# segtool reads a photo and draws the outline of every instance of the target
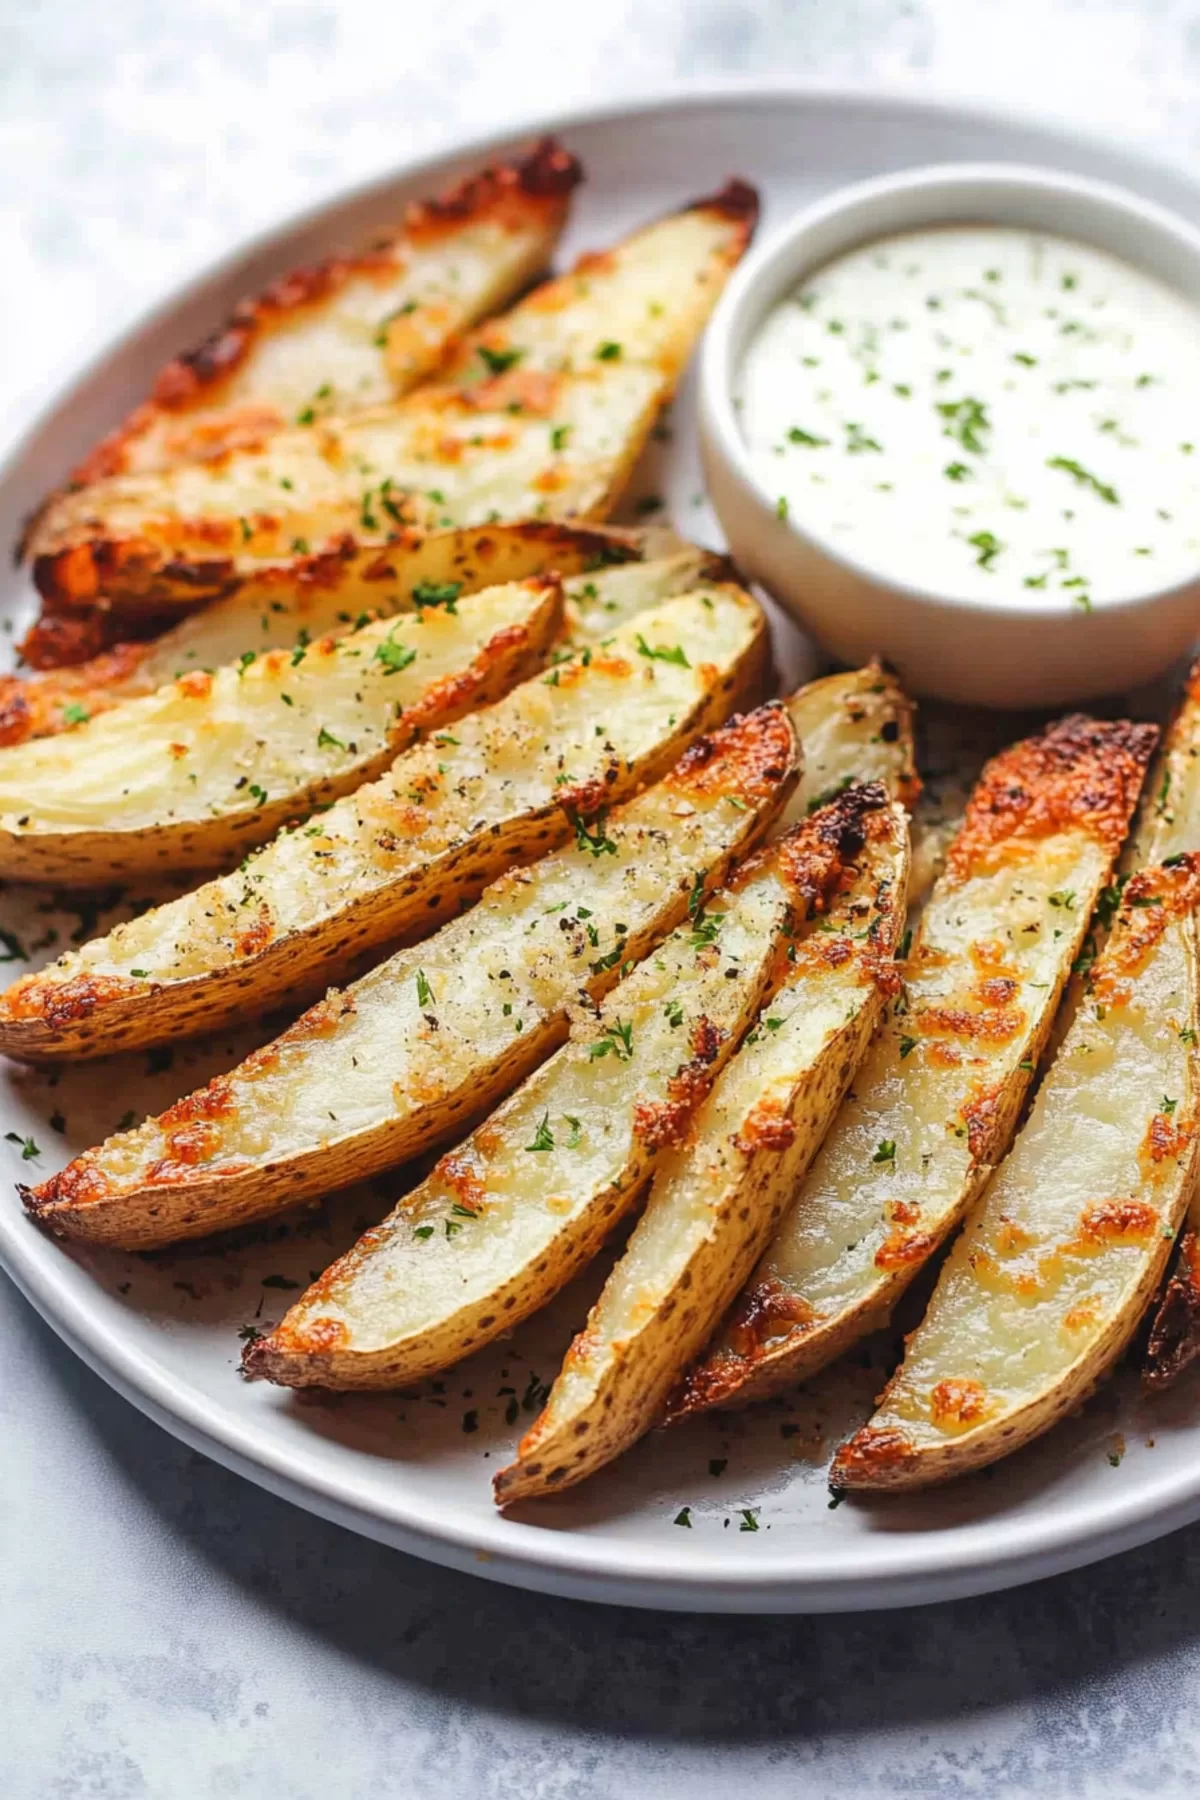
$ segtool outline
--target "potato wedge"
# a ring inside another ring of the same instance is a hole
[[[108,646],[63,664],[55,641],[44,664],[23,645],[21,654],[41,673],[0,675],[0,745],[7,746],[70,728],[125,700],[151,693],[181,675],[238,661],[246,652],[295,647],[321,637],[337,637],[370,620],[412,610],[418,602],[449,588],[458,597],[546,572],[582,577],[579,587],[606,580],[611,564],[638,555],[634,535],[536,521],[435,533],[381,555],[376,551],[310,558],[302,579],[284,571],[245,583],[234,595],[188,614],[157,637],[133,642],[105,636],[107,625],[119,634],[120,622],[103,613],[51,617],[54,627],[95,619],[105,626],[98,639]],[[695,551],[697,568],[703,555],[706,575],[718,574],[716,558]],[[685,591],[698,581],[684,580],[669,591]]]
[[[1039,1091],[1028,1121],[975,1208],[939,1276],[932,1298],[870,1422],[837,1452],[831,1482],[859,1490],[921,1487],[991,1464],[1042,1433],[1081,1402],[1114,1366],[1156,1286],[1200,1167],[1200,1000],[1198,996],[1196,907],[1200,902],[1200,853],[1133,875],[1112,935],[1090,975],[1088,993]]]
[[[583,177],[577,160],[548,138],[521,161],[484,168],[434,200],[409,206],[400,226],[357,252],[294,270],[239,306],[197,348],[166,365],[145,401],[72,472],[75,485],[120,474],[144,474],[244,447],[301,417],[346,413],[398,397],[434,371],[461,332],[509,301],[545,267],[566,220],[572,193]]]
[[[1097,896],[1110,875],[1157,735],[1153,727],[1091,721],[1075,715],[1001,753],[986,766],[942,874],[929,896],[904,973],[905,984],[793,1204],[716,1341],[673,1402],[675,1416],[763,1397],[809,1377],[886,1319],[903,1290],[962,1217],[1008,1143]]]
[[[36,1060],[72,1060],[194,1035],[287,1000],[310,999],[335,979],[344,979],[370,949],[424,936],[477,897],[508,865],[532,860],[572,838],[574,817],[623,800],[664,773],[696,737],[720,724],[760,681],[766,654],[766,625],[756,601],[731,584],[663,602],[606,638],[602,650],[582,652],[402,754],[378,781],[359,787],[306,827],[286,829],[241,869],[145,913],[18,982],[0,998],[0,1052]]]
[[[788,828],[853,784],[882,781],[891,796],[910,810],[920,791],[914,752],[912,704],[895,677],[879,663],[821,678],[801,688],[786,702],[791,720],[804,749],[804,771],[780,829]]]
[[[613,989],[598,1015],[578,1014],[569,1040],[463,1143],[446,1154],[430,1176],[315,1282],[272,1333],[247,1347],[243,1370],[289,1386],[395,1387],[455,1363],[544,1305],[592,1256],[635,1199],[655,1167],[657,1151],[685,1141],[695,1111],[757,1012],[774,966],[791,937],[793,904],[784,848],[777,845],[752,857],[704,907],[701,925],[690,918]]]
[[[345,991],[332,991],[282,1036],[167,1112],[81,1156],[25,1197],[32,1214],[54,1229],[106,1243],[143,1248],[236,1225],[404,1160],[453,1134],[503,1096],[563,1041],[571,1003],[608,992],[625,960],[635,962],[681,920],[692,892],[720,883],[730,862],[751,845],[785,803],[797,778],[798,746],[783,709],[773,704],[697,742],[663,781],[612,814],[579,820],[574,845],[500,878],[473,908],[417,947],[399,952]]]
[[[846,790],[783,841],[782,861],[796,896],[819,897],[824,929],[811,931],[778,966],[782,976],[747,1040],[718,1078],[685,1143],[666,1152],[657,1167],[645,1212],[564,1362],[545,1409],[518,1445],[516,1460],[495,1477],[495,1497],[501,1505],[558,1491],[587,1477],[619,1454],[659,1420],[669,1393],[709,1336],[755,1262],[819,1143],[870,1041],[887,993],[895,989],[894,954],[904,914],[908,855],[907,817],[881,784]]]
[[[267,567],[299,569],[305,556],[345,544],[382,548],[412,532],[526,517],[601,518],[614,506],[645,439],[753,226],[741,190],[697,203],[682,216],[652,228],[668,252],[656,258],[654,308],[646,303],[645,258],[639,258],[627,276],[641,308],[623,340],[596,340],[585,366],[569,367],[580,319],[592,330],[593,310],[585,288],[551,289],[535,347],[493,352],[480,380],[425,389],[391,405],[273,433],[251,451],[231,451],[216,464],[195,464],[143,476],[118,476],[52,502],[30,536],[34,578],[41,593],[60,606],[92,605],[101,593],[117,611],[185,605],[225,593]],[[607,253],[614,270],[608,303],[616,308],[623,280],[623,245]]]
[[[674,385],[728,276],[746,248],[758,218],[758,195],[748,184],[734,179],[720,192],[642,228],[609,249],[584,254],[569,273],[544,283],[503,315],[490,318],[467,338],[449,362],[444,379],[464,383],[483,380],[514,366],[546,373],[591,369],[597,360],[640,359],[656,364]],[[680,271],[687,271],[688,294],[680,295]]]
[[[553,577],[538,577],[365,626],[339,640],[325,639],[292,652],[274,651],[210,673],[193,671],[147,698],[132,700],[71,733],[0,751],[0,875],[93,886],[114,876],[157,869],[212,868],[272,836],[285,821],[299,818],[377,775],[420,735],[498,697],[535,669],[562,622],[561,587]]]

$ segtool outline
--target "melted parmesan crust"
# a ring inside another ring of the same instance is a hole
[[[197,348],[174,359],[159,374],[149,399],[93,451],[71,475],[76,486],[118,475],[147,473],[252,445],[302,412],[343,413],[398,397],[434,370],[462,331],[493,308],[503,305],[544,266],[565,223],[572,193],[583,177],[578,161],[551,139],[544,139],[523,161],[484,168],[438,198],[408,206],[401,226],[358,252],[295,269],[237,307]]]
[[[753,599],[728,586],[668,600],[590,649],[523,684],[501,701],[406,751],[378,781],[361,786],[304,828],[289,827],[243,868],[136,918],[16,983],[0,999],[0,1051],[41,1060],[97,1055],[194,1034],[297,996],[311,997],[381,944],[424,935],[468,904],[509,864],[533,860],[572,836],[572,819],[614,804],[661,775],[696,736],[718,725],[758,682],[765,657],[765,622]],[[664,646],[683,661],[648,654]]]
[[[1043,1432],[1081,1401],[1114,1365],[1153,1293],[1197,1175],[1200,1071],[1196,909],[1200,901],[1200,854],[1133,876],[1112,936],[1092,972],[1088,993],[1039,1092],[1029,1120],[974,1211],[940,1275],[936,1290],[874,1417],[840,1450],[831,1473],[834,1483],[855,1487],[921,1486],[991,1463]]]
[[[211,672],[196,670],[146,698],[130,701],[72,733],[0,751],[0,869],[6,874],[84,884],[134,870],[208,867],[271,836],[284,821],[302,816],[376,775],[422,732],[448,723],[505,692],[537,665],[561,621],[561,589],[552,577],[485,590],[450,611],[444,605],[365,626],[339,640],[323,639],[289,654],[280,650]]]
[[[821,1137],[868,1043],[886,992],[894,988],[892,958],[903,915],[907,873],[907,825],[879,784],[847,791],[771,850],[789,887],[801,939],[779,963],[758,1023],[714,1086],[683,1145],[669,1149],[659,1163],[645,1212],[566,1358],[545,1410],[518,1446],[516,1461],[495,1478],[495,1495],[500,1505],[558,1491],[581,1480],[620,1453],[657,1421],[674,1383],[703,1343],[753,1264]]]
[[[904,969],[904,986],[794,1204],[711,1351],[689,1377],[675,1409],[679,1415],[763,1397],[812,1374],[886,1319],[900,1294],[958,1221],[1010,1138],[1062,991],[1120,840],[1122,807],[1128,821],[1156,735],[1153,728],[1070,718],[998,755],[985,769],[925,910]]]
[[[331,993],[276,1040],[224,1076],[133,1131],[118,1134],[25,1195],[31,1213],[54,1229],[128,1247],[147,1247],[241,1223],[398,1162],[459,1131],[463,1122],[516,1084],[562,1041],[570,1002],[607,993],[625,960],[636,961],[680,920],[699,871],[715,884],[785,803],[797,777],[797,744],[782,707],[772,704],[695,743],[664,781],[613,814],[581,823],[577,844],[500,878],[473,909],[415,949],[398,953],[350,988]],[[577,912],[586,894],[592,916]]]

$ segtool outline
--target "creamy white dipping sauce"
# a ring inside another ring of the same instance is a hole
[[[756,474],[781,513],[812,529],[882,576],[934,591],[985,599],[1057,594],[1086,610],[1108,599],[1169,587],[1200,570],[1200,313],[1169,287],[1105,252],[1064,239],[1004,227],[947,225],[877,240],[824,266],[770,312],[748,347],[734,399]]]

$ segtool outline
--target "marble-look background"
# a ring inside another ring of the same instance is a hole
[[[0,1279],[0,1795],[5,1800],[393,1800],[707,1800],[718,1795],[1009,1800],[1194,1796],[1200,1741],[1200,1528],[1090,1571],[1001,1597],[899,1614],[808,1621],[691,1619],[583,1607],[524,1595],[414,1563],[313,1519],[198,1458],[150,1425],[83,1369]],[[1200,10],[1189,0],[552,0],[389,0],[201,0],[4,0],[0,18],[0,415],[7,438],[83,339],[120,324],[184,272],[254,226],[460,133],[602,96],[649,91],[685,78],[760,72],[1022,103],[1200,160]]]

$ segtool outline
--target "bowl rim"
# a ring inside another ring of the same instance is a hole
[[[809,265],[793,263],[797,242],[829,220],[894,196],[898,200],[927,191],[932,197],[948,188],[977,188],[985,190],[1018,187],[1030,192],[1084,200],[1122,215],[1143,235],[1157,234],[1194,260],[1200,287],[1200,229],[1174,210],[1112,182],[1071,174],[1038,164],[958,161],[926,164],[849,183],[794,213],[751,249],[732,276],[708,324],[699,360],[699,404],[706,451],[714,450],[758,506],[769,528],[784,529],[864,587],[934,611],[999,619],[1061,621],[1099,614],[1111,619],[1183,601],[1200,590],[1200,554],[1193,573],[1168,586],[1155,586],[1105,599],[1087,613],[1074,600],[1035,590],[1020,597],[984,597],[918,585],[870,566],[807,521],[779,513],[751,461],[733,402],[734,374],[733,342],[749,311],[765,312],[795,282],[832,259],[824,254]],[[867,243],[890,234],[887,226],[871,230],[858,242]],[[925,223],[941,223],[935,200]],[[1126,259],[1143,273],[1150,273],[1139,260]]]

